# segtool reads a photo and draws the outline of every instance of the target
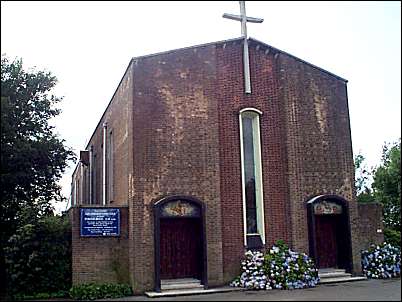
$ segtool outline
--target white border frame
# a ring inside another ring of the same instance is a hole
[[[250,112],[255,114],[255,117],[253,119],[253,137],[254,151],[255,163],[257,163],[255,167],[256,186],[257,220],[257,227],[258,233],[261,237],[262,242],[265,246],[265,233],[264,208],[262,172],[261,144],[260,125],[260,115],[262,115],[262,111],[251,107],[242,109],[239,112],[240,145],[241,165],[242,191],[243,211],[243,223],[244,241],[244,245],[247,246],[247,235],[253,235],[251,234],[247,234],[246,205],[244,160],[243,141],[242,116],[245,113]],[[260,224],[258,222],[260,219]],[[260,229],[258,226],[260,225]]]

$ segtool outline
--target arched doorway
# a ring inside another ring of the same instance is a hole
[[[337,268],[344,269],[350,273],[352,266],[351,239],[349,215],[349,210],[347,201],[341,197],[336,195],[319,195],[307,201],[308,228],[309,232],[309,239],[310,255],[315,261],[317,268]]]
[[[154,203],[154,231],[155,253],[155,291],[160,292],[161,286],[161,279],[177,279],[192,278],[200,280],[206,289],[207,287],[207,275],[205,223],[205,205],[199,200],[189,196],[174,195],[162,199]]]

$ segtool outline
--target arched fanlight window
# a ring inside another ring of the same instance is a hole
[[[265,236],[263,198],[262,173],[260,127],[260,116],[262,112],[254,108],[245,108],[239,112],[240,136],[241,158],[242,186],[244,232],[244,244],[248,247],[257,247],[265,243]]]

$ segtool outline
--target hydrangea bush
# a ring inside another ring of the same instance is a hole
[[[389,244],[385,242],[383,244],[377,245],[371,245],[369,249],[362,251],[362,267],[364,275],[368,278],[386,279],[387,278],[400,277],[400,270],[401,254],[400,249]]]
[[[250,289],[266,289],[267,282],[267,278],[264,273],[263,267],[264,261],[264,256],[262,252],[256,251],[247,251],[245,254],[245,259],[241,263],[242,267],[242,271],[241,275],[234,280],[230,285],[237,287],[242,287]]]
[[[242,274],[234,280],[230,285],[250,289],[292,289],[314,287],[319,282],[318,271],[314,266],[314,262],[305,254],[292,251],[288,247],[283,241],[278,241],[266,254],[256,251],[247,251],[245,254],[245,260],[242,261]]]

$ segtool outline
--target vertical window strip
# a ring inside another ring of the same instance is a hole
[[[84,201],[84,189],[85,185],[84,170],[84,166],[82,162],[79,163],[80,169],[80,203],[82,204],[86,203]]]
[[[71,206],[74,206],[75,204],[75,179],[74,177],[71,185],[72,188],[71,193]]]
[[[244,229],[244,244],[247,245],[247,235],[255,234],[259,234],[264,245],[265,243],[264,215],[263,200],[262,177],[260,134],[259,113],[262,114],[257,110],[251,109],[249,110],[242,110],[239,115],[240,129],[241,162],[242,184],[243,209]]]
[[[92,204],[93,202],[93,174],[94,166],[93,168],[94,163],[93,156],[93,146],[90,147],[89,156],[89,204]]]
[[[80,186],[78,178],[76,181],[75,190],[75,196],[76,204],[78,205],[80,204],[79,195]]]
[[[114,200],[113,191],[114,183],[113,185],[114,179],[113,180],[114,174],[114,159],[113,140],[113,133],[111,130],[109,134],[108,149],[107,153],[108,155],[108,169],[107,167],[108,173],[108,188],[107,192],[108,198],[109,203],[113,201]]]
[[[107,144],[107,122],[103,122],[103,135],[102,154],[102,182],[101,180],[102,186],[102,205],[106,205],[107,203],[107,191],[106,193],[107,187],[107,150],[108,152]]]
[[[98,204],[97,199],[97,171],[96,173],[97,165],[97,154],[94,154],[93,157],[93,161],[92,178],[92,204]]]

